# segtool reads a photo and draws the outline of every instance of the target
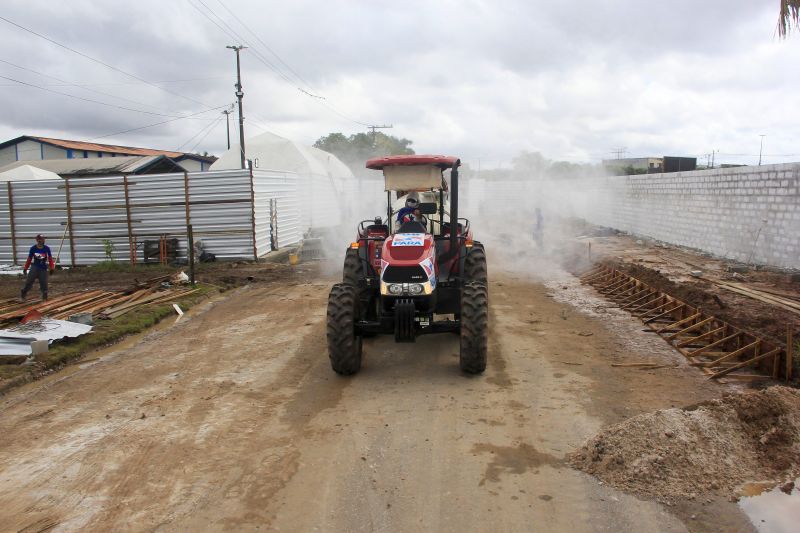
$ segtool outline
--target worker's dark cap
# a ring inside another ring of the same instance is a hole
[[[42,235],[41,234],[37,234],[35,238],[35,240],[39,241],[40,240],[44,241],[45,239],[46,238]]]

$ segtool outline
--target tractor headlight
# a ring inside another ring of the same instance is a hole
[[[408,287],[408,293],[413,296],[419,295],[423,293],[424,289],[424,288],[422,284],[409,284]]]
[[[396,295],[401,295],[403,292],[403,285],[401,284],[388,284],[388,290],[389,294]]]

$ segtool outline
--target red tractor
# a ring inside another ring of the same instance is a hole
[[[342,282],[334,285],[329,296],[327,312],[327,340],[332,369],[339,374],[350,375],[360,371],[362,360],[362,338],[379,334],[393,334],[396,342],[414,342],[418,335],[449,332],[460,335],[460,367],[465,373],[478,374],[484,372],[487,362],[488,300],[486,255],[482,244],[474,240],[469,221],[458,217],[458,158],[434,155],[411,155],[375,158],[367,161],[366,168],[383,171],[387,196],[386,220],[380,217],[360,222],[356,239],[346,251]],[[450,187],[443,175],[450,168]],[[395,206],[392,202],[393,191],[396,196]]]

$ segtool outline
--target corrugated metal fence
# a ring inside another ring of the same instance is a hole
[[[186,259],[188,228],[191,224],[195,242],[202,241],[205,249],[221,259],[254,258],[274,249],[299,242],[303,232],[297,174],[288,172],[231,170],[182,174],[120,176],[7,182],[0,193],[0,263],[23,263],[36,234],[45,234],[54,254],[60,254],[60,264],[81,265],[93,264],[111,257],[116,260],[143,262],[145,241],[157,241],[162,237],[178,240],[177,257]]]

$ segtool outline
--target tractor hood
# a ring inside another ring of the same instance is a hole
[[[433,238],[430,234],[420,233],[398,233],[389,237],[384,244],[382,258],[385,261],[394,265],[403,266],[415,265],[425,258],[433,256],[434,246]]]
[[[430,282],[430,288],[436,287],[436,274],[435,247],[433,238],[430,234],[420,233],[398,233],[388,238],[383,246],[381,260],[381,281],[396,283],[400,282],[407,283],[417,283]]]

